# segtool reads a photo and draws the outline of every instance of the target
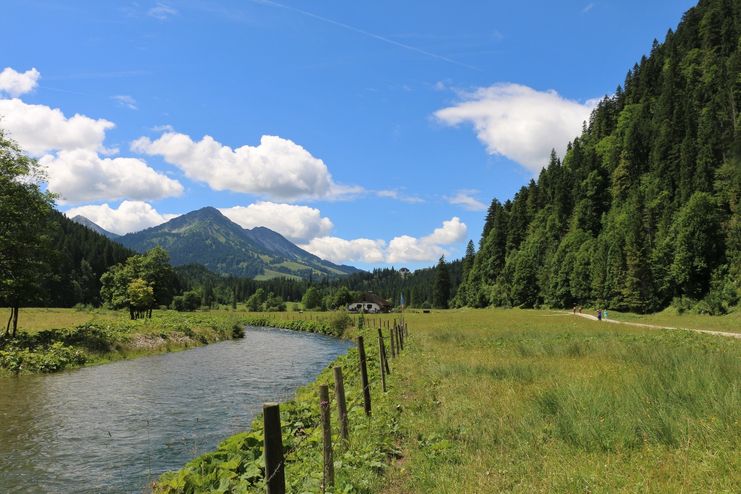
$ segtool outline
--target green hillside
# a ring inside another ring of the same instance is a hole
[[[116,240],[125,246],[142,253],[158,245],[167,250],[173,265],[201,264],[215,273],[259,279],[268,279],[282,276],[307,279],[325,277],[337,277],[359,271],[351,266],[339,266],[319,258],[301,249],[277,233],[264,227],[247,230],[228,219],[215,208],[206,207],[175,218],[161,225],[138,232],[125,235]]]
[[[674,301],[677,306],[712,313],[721,313],[737,303],[741,276],[741,118],[737,110],[741,107],[741,3],[724,0],[707,0],[686,12],[676,32],[669,30],[663,43],[654,42],[650,53],[629,70],[623,85],[599,103],[580,135],[573,140],[562,160],[554,154],[539,176],[504,203],[494,199],[491,203],[479,247],[456,299],[458,305],[538,306],[545,304],[557,307],[592,304],[639,312],[660,310]]]

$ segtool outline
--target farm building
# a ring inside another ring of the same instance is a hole
[[[387,301],[381,297],[371,292],[363,292],[352,303],[348,304],[347,309],[350,312],[358,312],[373,313],[388,312],[392,309],[392,305]]]

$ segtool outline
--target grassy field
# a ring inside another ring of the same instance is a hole
[[[19,333],[16,339],[0,337],[0,374],[9,374],[43,372],[53,372],[84,365],[92,365],[151,354],[180,350],[240,336],[242,323],[246,319],[247,312],[217,311],[186,313],[157,310],[153,312],[153,318],[131,321],[127,311],[30,308],[21,310],[19,322]]]
[[[486,309],[406,313],[411,334],[402,357],[392,360],[386,395],[379,389],[376,345],[369,345],[374,415],[366,421],[357,405],[351,412],[352,445],[336,455],[337,492],[376,493],[611,492],[741,492],[741,340],[681,331],[647,329],[601,323],[559,312]],[[164,476],[158,490],[169,493],[203,492],[223,486],[246,492],[263,492],[261,468],[261,419],[257,417],[253,430],[227,439],[216,452],[199,457],[181,471]],[[321,440],[317,430],[305,435],[318,421],[317,383],[332,381],[327,370],[283,407],[284,434],[290,448],[306,437],[287,463],[288,492],[317,492],[321,481]],[[335,362],[346,369],[348,389],[357,394],[356,351]],[[291,324],[298,320],[321,321],[331,314],[313,313],[271,315],[276,325]],[[697,318],[698,329],[730,329],[707,317]],[[374,328],[384,321],[399,319],[399,315],[369,315],[365,321]],[[365,329],[366,341],[373,341],[375,333],[372,328]]]
[[[614,320],[688,329],[698,329],[728,332],[741,332],[741,311],[737,310],[728,314],[720,316],[711,316],[688,313],[680,314],[673,308],[669,308],[659,313],[642,315],[629,313],[620,313],[616,311],[609,311],[609,317]]]
[[[413,334],[409,351],[400,361],[392,397],[406,407],[401,419],[404,456],[391,470],[383,493],[563,492],[741,492],[741,340],[685,332],[646,330],[591,321],[565,314],[515,310],[462,310],[406,315]]]

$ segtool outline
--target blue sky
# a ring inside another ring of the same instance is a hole
[[[612,93],[630,67],[675,25],[693,1],[671,1],[391,2],[203,0],[165,1],[75,1],[5,0],[0,38],[0,125],[47,168],[49,188],[60,194],[59,209],[84,215],[118,234],[140,229],[203,206],[215,206],[244,227],[266,225],[324,258],[365,268],[390,265],[414,268],[433,264],[440,254],[460,258],[468,238],[478,242],[486,207],[493,197],[505,200],[536,174],[550,148],[564,149],[598,97]]]

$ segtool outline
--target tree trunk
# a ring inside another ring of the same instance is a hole
[[[130,318],[131,320],[135,320],[135,316],[133,307],[130,304],[129,308],[130,314]]]
[[[15,338],[17,333],[17,328],[19,313],[19,306],[15,305],[12,309],[13,325],[12,337]]]
[[[10,316],[7,323],[5,332],[5,336],[7,336],[10,334],[10,330],[12,322],[13,316],[13,309],[11,306],[10,312]]]

